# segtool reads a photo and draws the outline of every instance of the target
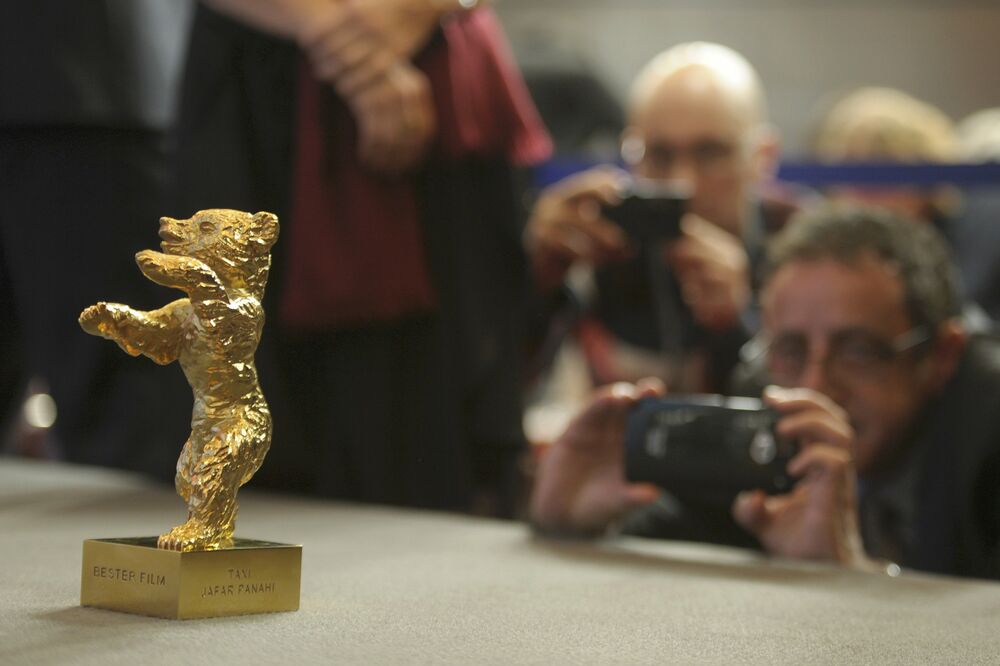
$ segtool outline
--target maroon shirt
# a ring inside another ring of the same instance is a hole
[[[414,175],[388,179],[368,171],[358,162],[356,125],[348,108],[341,102],[324,106],[321,85],[303,63],[299,86],[295,173],[292,207],[293,222],[286,239],[289,255],[280,315],[283,325],[294,330],[327,330],[391,320],[432,310],[436,302],[426,263]],[[530,165],[550,156],[551,142],[512,59],[495,14],[485,9],[448,18],[442,25],[442,39],[435,40],[413,63],[429,77],[439,127],[432,156],[453,161],[475,156],[504,157],[517,165]]]

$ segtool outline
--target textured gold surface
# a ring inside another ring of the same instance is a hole
[[[229,210],[205,210],[184,221],[166,217],[160,219],[161,253],[146,249],[135,256],[140,269],[153,282],[185,292],[187,296],[154,311],[139,311],[122,304],[101,302],[84,310],[78,321],[86,332],[116,341],[123,350],[134,356],[142,354],[163,365],[178,359],[194,394],[192,429],[177,464],[176,489],[188,506],[188,520],[159,537],[158,548],[181,551],[208,550],[231,546],[237,511],[236,492],[258,469],[271,443],[271,416],[259,385],[253,359],[265,320],[261,302],[270,266],[269,250],[278,236],[278,220],[271,212],[253,214]]]
[[[299,606],[301,567],[301,546],[237,539],[230,548],[205,551],[181,552],[157,548],[157,537],[89,540],[84,542],[80,605],[173,619],[183,619],[297,610]]]

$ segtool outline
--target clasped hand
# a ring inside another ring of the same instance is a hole
[[[441,8],[432,0],[339,0],[322,6],[303,27],[299,36],[299,44],[309,58],[315,75],[321,81],[334,87],[350,108],[358,124],[358,155],[364,165],[378,172],[393,174],[409,169],[421,161],[436,131],[435,114],[429,82],[424,74],[411,64],[410,59],[427,41],[441,16]]]

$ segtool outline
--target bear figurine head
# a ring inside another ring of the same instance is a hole
[[[167,254],[189,256],[202,261],[214,271],[228,288],[248,290],[258,297],[262,296],[270,265],[269,251],[277,239],[279,228],[277,217],[269,212],[250,213],[225,209],[210,209],[196,212],[190,219],[180,220],[168,217],[161,217],[159,233],[162,251]]]

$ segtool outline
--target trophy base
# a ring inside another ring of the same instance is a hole
[[[233,547],[217,550],[182,552],[157,549],[157,536],[121,539],[90,539],[83,542],[81,605],[136,614],[173,619],[184,619],[299,610],[302,546],[235,538]]]

